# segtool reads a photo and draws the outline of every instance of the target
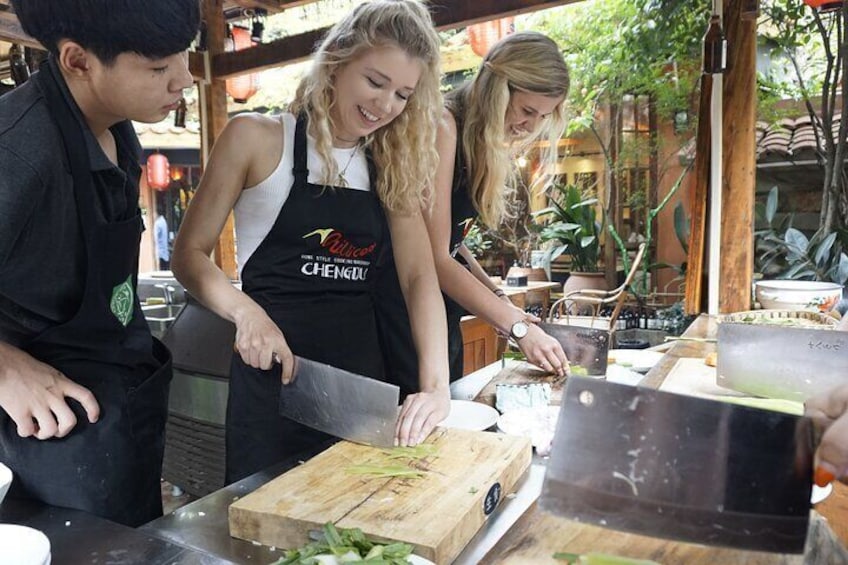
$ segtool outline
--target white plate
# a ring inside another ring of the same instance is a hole
[[[497,423],[499,414],[496,409],[479,402],[464,400],[451,400],[451,410],[449,416],[438,425],[445,427],[479,431],[487,430],[492,427]]]
[[[614,349],[609,350],[608,357],[613,358],[616,365],[628,368],[629,370],[641,373],[646,373],[663,357],[663,353],[655,351],[631,349]]]
[[[828,484],[824,487],[820,487],[814,484],[812,488],[811,499],[811,504],[817,504],[821,502],[828,497],[831,493],[833,489],[833,484]]]
[[[435,563],[429,560],[419,556],[415,555],[411,555],[406,558],[412,565],[435,565]]]
[[[51,560],[50,543],[48,539],[41,531],[24,526],[11,524],[0,524],[0,563],[4,564],[27,565],[49,565]]]
[[[13,477],[11,470],[7,466],[0,462],[0,504],[3,500],[10,487]]]
[[[530,438],[532,445],[539,450],[545,450],[549,447],[554,435],[560,410],[560,406],[545,406],[539,407],[523,408],[509,411],[500,416],[497,423],[498,429],[505,434],[521,436]]]

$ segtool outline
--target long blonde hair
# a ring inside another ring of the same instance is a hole
[[[306,112],[309,118],[309,133],[316,139],[316,149],[326,164],[326,183],[337,176],[337,167],[332,155],[332,132],[336,128],[330,111],[336,101],[334,75],[369,49],[395,45],[421,62],[422,74],[402,113],[390,123],[374,132],[366,141],[371,150],[377,171],[377,193],[384,207],[389,210],[408,213],[430,205],[430,189],[434,179],[438,156],[435,149],[436,129],[442,106],[442,97],[440,92],[439,39],[426,6],[417,0],[376,0],[358,6],[332,27],[314,55],[312,68],[300,83],[290,109],[292,113]]]
[[[505,131],[505,118],[513,91],[525,91],[551,97],[566,97],[569,86],[569,73],[560,49],[553,40],[538,32],[518,32],[510,35],[496,43],[485,57],[474,79],[448,95],[447,106],[462,123],[462,130],[459,137],[469,175],[468,184],[471,199],[482,221],[490,228],[497,229],[507,212],[508,190],[507,186],[514,169],[511,165],[514,156],[525,150],[537,139],[545,135],[551,143],[542,157],[543,166],[556,161],[557,141],[565,128],[564,102],[560,102],[538,130],[511,145]]]

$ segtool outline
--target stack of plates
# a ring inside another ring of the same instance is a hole
[[[50,543],[48,539],[41,531],[24,526],[11,524],[0,524],[0,563],[4,564],[25,565],[50,565],[51,560]]]

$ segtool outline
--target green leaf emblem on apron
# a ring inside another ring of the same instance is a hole
[[[132,274],[126,280],[113,288],[110,304],[111,311],[122,325],[126,327],[132,318],[133,312],[133,303],[134,293],[132,285]]]

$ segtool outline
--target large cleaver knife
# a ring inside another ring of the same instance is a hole
[[[300,357],[295,357],[294,379],[291,384],[282,386],[279,401],[280,414],[312,428],[353,442],[380,447],[390,447],[394,446],[395,426],[398,415],[399,387],[324,364]]]
[[[580,374],[584,376],[605,376],[607,367],[610,337],[610,332],[607,330],[571,325],[548,323],[538,323],[539,328],[559,341],[572,369],[572,374]],[[575,371],[579,367],[585,368],[585,373]]]
[[[631,532],[698,543],[784,553],[803,553],[810,512],[813,432],[811,420],[797,416],[592,379],[568,378],[540,501],[543,510],[578,521]]]
[[[784,327],[767,324],[752,324],[723,322],[718,325],[718,349],[717,384],[723,387],[767,398],[781,398],[801,402],[812,396],[824,393],[848,381],[848,332],[806,327]]]

